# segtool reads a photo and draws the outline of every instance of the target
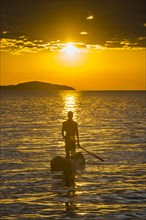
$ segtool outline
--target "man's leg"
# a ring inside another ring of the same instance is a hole
[[[66,159],[69,159],[70,157],[70,150],[68,145],[66,143],[65,147],[66,157]]]
[[[76,152],[76,144],[72,144],[71,149],[71,156],[73,156]]]

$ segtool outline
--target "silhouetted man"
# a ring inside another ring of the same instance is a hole
[[[74,155],[75,154],[76,146],[76,141],[77,139],[77,144],[79,147],[79,138],[78,127],[78,123],[74,121],[73,120],[73,113],[74,112],[70,111],[68,113],[68,120],[63,122],[62,129],[62,135],[65,140],[65,146],[66,158],[70,158],[69,157]]]

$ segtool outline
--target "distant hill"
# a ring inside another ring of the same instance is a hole
[[[0,86],[0,89],[3,90],[31,90],[35,91],[33,90],[44,91],[60,90],[76,90],[73,88],[65,85],[61,85],[48,83],[36,81],[30,81],[32,82],[19,83],[21,84],[14,85]]]

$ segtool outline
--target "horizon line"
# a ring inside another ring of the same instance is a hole
[[[69,85],[61,84],[51,83],[53,82],[49,83],[51,82],[46,82],[37,80],[34,80],[30,81],[20,82],[15,84],[11,84],[7,85],[9,84],[4,85],[0,84],[1,87],[14,86],[16,86],[20,84],[34,82],[44,83],[49,84],[61,86],[65,86],[72,87],[73,89],[73,91],[86,91],[91,92],[89,91],[95,92],[93,91],[104,92],[112,92],[116,91],[123,92],[125,91],[126,92],[130,91],[128,92],[132,91],[130,92],[134,91],[132,92],[144,91],[142,92],[146,91],[146,87],[145,89],[77,89]],[[54,91],[56,90],[51,90]]]

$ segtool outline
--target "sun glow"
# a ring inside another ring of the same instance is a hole
[[[73,42],[69,42],[64,44],[61,50],[58,51],[60,52],[56,54],[57,61],[60,66],[59,68],[62,67],[65,69],[67,69],[71,67],[72,67],[76,68],[80,66],[80,67],[84,65],[86,58],[85,60],[85,55],[84,50],[80,47],[82,46],[79,46],[83,44],[71,43]],[[70,73],[75,71],[73,69],[71,70],[70,68]]]
[[[63,50],[64,53],[68,55],[73,55],[79,52],[78,48],[76,46],[75,47],[73,43],[67,43],[64,49]]]

